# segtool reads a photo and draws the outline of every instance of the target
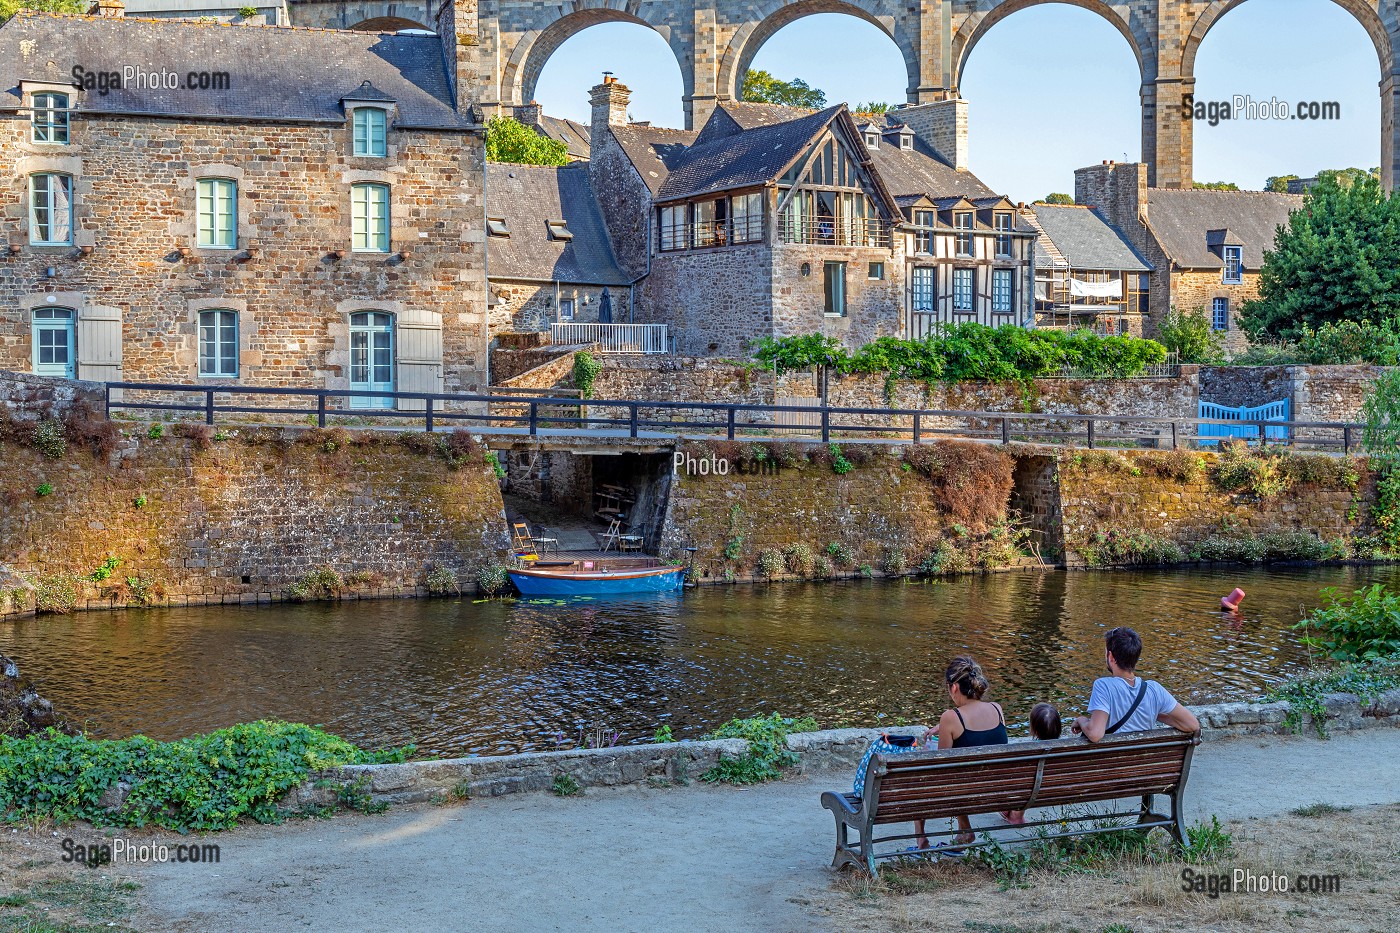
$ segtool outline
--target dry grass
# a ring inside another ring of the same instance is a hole
[[[139,886],[105,866],[94,869],[62,861],[65,837],[85,846],[110,840],[86,826],[53,827],[41,822],[24,824],[12,832],[10,826],[0,833],[0,933],[135,933],[129,923],[137,909],[136,896]]]
[[[883,872],[879,881],[851,871],[835,877],[829,895],[815,907],[832,919],[837,928],[858,931],[968,930],[990,933],[1152,933],[1156,931],[1210,931],[1216,933],[1372,931],[1390,933],[1400,927],[1400,835],[1396,830],[1400,804],[1347,810],[1320,804],[1277,818],[1236,821],[1225,826],[1234,837],[1234,853],[1214,864],[1190,867],[1179,861],[1159,862],[1131,854],[1058,870],[1040,868],[1008,887],[983,866],[955,862],[919,864]],[[1187,866],[1198,872],[1229,873],[1236,868],[1262,873],[1341,875],[1339,894],[1225,894],[1217,898],[1183,890],[1182,872]]]

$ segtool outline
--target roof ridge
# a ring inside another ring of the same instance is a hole
[[[26,9],[18,11],[12,18],[77,20],[110,23],[160,24],[189,27],[279,30],[286,32],[325,33],[340,35],[400,35],[399,31],[348,30],[266,23],[235,23],[227,21],[170,17],[94,16],[84,14],[62,13]],[[426,35],[418,36],[411,35],[407,38],[430,38]],[[435,31],[431,38],[439,38]]]

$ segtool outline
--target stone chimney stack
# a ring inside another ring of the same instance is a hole
[[[621,83],[609,73],[605,73],[602,83],[590,89],[590,99],[592,110],[590,125],[590,145],[593,150],[601,149],[601,142],[608,126],[627,125],[627,106],[630,99],[630,89]]]
[[[443,0],[435,24],[437,33],[443,45],[449,85],[459,115],[468,116],[473,105],[479,101],[484,84],[481,56],[478,14],[478,0]]]
[[[1147,166],[1143,163],[1120,163],[1105,161],[1099,165],[1075,170],[1075,203],[1095,207],[1114,224],[1125,230],[1130,226],[1135,226],[1144,218],[1147,205]]]
[[[539,126],[541,111],[541,105],[536,101],[531,101],[527,104],[516,105],[513,110],[514,119],[527,126]]]
[[[906,125],[925,144],[935,150],[942,159],[961,172],[968,169],[968,105],[966,100],[959,98],[950,99],[905,107],[890,112],[889,117]]]
[[[124,18],[125,8],[123,0],[96,0],[88,10],[88,15],[113,18]]]

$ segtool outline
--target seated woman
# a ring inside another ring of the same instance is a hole
[[[990,685],[979,664],[970,656],[959,656],[952,659],[945,672],[945,681],[953,707],[942,713],[937,725],[925,734],[923,743],[926,747],[932,738],[937,737],[937,748],[942,749],[1007,744],[1008,736],[1001,707],[997,704],[982,700]],[[955,837],[955,843],[966,845],[976,839],[967,816],[957,816],[959,832]],[[923,820],[914,822],[919,849],[928,849],[929,845]],[[934,849],[944,855],[959,856],[964,851],[957,846],[941,843]]]

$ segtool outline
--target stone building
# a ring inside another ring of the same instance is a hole
[[[1075,201],[1095,208],[1126,237],[1154,269],[1150,274],[1148,337],[1170,309],[1185,313],[1202,311],[1224,337],[1228,350],[1242,350],[1248,342],[1236,320],[1241,304],[1258,296],[1259,276],[1265,253],[1272,248],[1278,228],[1286,223],[1290,213],[1302,206],[1302,196],[1269,192],[1165,189],[1148,187],[1145,164],[1108,162],[1075,171]]]
[[[1021,209],[1021,215],[1039,234],[1035,258],[1035,309],[1037,326],[1066,329],[1087,328],[1106,335],[1142,336],[1147,311],[1151,268],[1121,232],[1106,221],[1097,210],[1086,206],[1039,204]]]
[[[487,349],[482,136],[470,106],[476,94],[477,49],[456,37],[476,35],[475,0],[444,4],[437,35],[402,35],[124,18],[120,2],[103,2],[103,17],[20,13],[0,30],[0,368],[93,379],[413,391],[471,391],[486,386]],[[367,396],[355,403],[387,407],[390,400]]]
[[[561,167],[490,163],[485,171],[488,196],[487,236],[490,331],[493,337],[499,333],[550,331],[550,324],[624,322],[631,320],[631,281],[615,260],[585,164],[572,164]]]

